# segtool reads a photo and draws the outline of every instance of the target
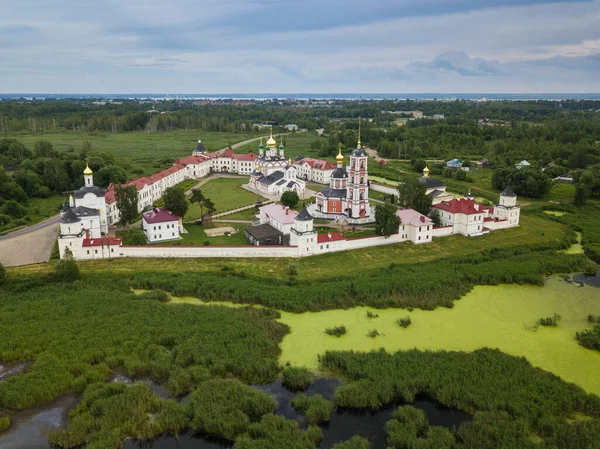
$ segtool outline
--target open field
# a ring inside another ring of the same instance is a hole
[[[218,178],[210,181],[203,185],[200,190],[208,198],[215,204],[215,213],[219,213],[238,208],[250,205],[255,204],[257,196],[241,188],[242,185],[248,182],[246,177],[234,178]],[[200,218],[200,207],[195,203],[191,204],[185,217],[185,220],[195,220]]]
[[[32,150],[36,141],[43,140],[51,142],[56,149],[62,151],[67,151],[72,147],[76,151],[82,150],[83,141],[90,141],[94,150],[99,150],[114,155],[118,160],[126,165],[129,173],[135,167],[142,169],[142,175],[148,175],[167,167],[177,158],[188,156],[196,146],[197,140],[201,139],[207,151],[215,151],[235,143],[261,135],[255,133],[239,134],[212,132],[207,132],[199,130],[176,131],[151,133],[139,132],[115,133],[87,133],[69,132],[15,135],[9,137],[16,138]]]

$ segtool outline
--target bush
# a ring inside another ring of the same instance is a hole
[[[297,264],[293,262],[290,262],[287,267],[286,271],[289,276],[293,276],[298,275],[298,271]]]
[[[284,206],[287,206],[291,208],[295,207],[298,203],[299,202],[299,198],[298,194],[294,191],[287,191],[282,194],[280,201]]]
[[[400,318],[397,320],[397,324],[401,327],[404,328],[408,327],[411,323],[411,319],[410,316],[405,316],[407,317]]]
[[[326,334],[338,337],[340,337],[345,334],[347,333],[346,329],[344,325],[343,325],[332,328],[327,328],[325,331]]]
[[[55,268],[55,279],[60,282],[71,282],[79,279],[80,275],[79,268],[69,248],[66,248],[64,254],[63,258],[59,261]]]
[[[7,429],[10,425],[10,419],[7,417],[0,416],[0,432],[1,432]]]
[[[158,290],[152,290],[150,291],[146,291],[139,294],[135,295],[133,299],[142,300],[156,301],[163,302],[169,302],[171,299],[169,295],[166,292]]]
[[[311,384],[313,376],[311,371],[309,369],[302,367],[286,367],[283,371],[282,376],[283,374],[282,384],[287,388],[294,391],[299,390],[303,390]]]
[[[538,325],[552,327],[557,327],[561,319],[561,317],[559,314],[555,314],[551,317],[543,317],[538,319],[537,322]]]
[[[379,315],[370,311],[367,311],[366,314],[367,318],[371,319],[376,318],[380,317],[379,316]]]
[[[4,266],[0,263],[0,285],[4,283],[6,279],[6,270]]]
[[[242,383],[235,379],[217,379],[204,382],[194,391],[190,397],[189,403],[192,416],[191,422],[193,431],[215,437],[222,438],[232,441],[239,435],[246,432],[251,422],[259,420],[262,416],[275,410],[277,403],[268,395]]]
[[[586,348],[595,350],[600,351],[600,324],[596,324],[593,329],[580,332],[577,332],[575,336],[580,345]]]
[[[130,245],[138,246],[142,246],[148,244],[147,240],[146,235],[142,229],[138,227],[133,227],[126,232],[124,240]]]
[[[367,333],[367,336],[370,338],[374,338],[380,335],[380,333],[375,328]]]
[[[27,214],[27,209],[18,202],[14,200],[8,200],[0,209],[2,213],[16,219],[25,217]]]
[[[295,398],[291,400],[291,405],[298,411],[306,416],[309,424],[318,424],[330,421],[333,410],[333,403],[325,399],[322,395],[318,394],[313,396],[308,396],[303,393],[299,393]]]
[[[284,417],[280,415],[267,414],[263,416],[260,422],[250,426],[247,434],[242,436],[236,440],[235,449],[279,449],[283,448],[298,449],[315,449],[316,445],[322,438],[322,432],[320,428],[313,425],[309,425],[306,431],[300,429],[298,422],[292,420],[288,420]]]
[[[341,442],[335,443],[332,447],[332,449],[371,449],[371,444],[369,440],[358,435],[354,435],[353,437],[348,440]]]

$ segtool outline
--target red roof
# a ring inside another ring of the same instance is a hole
[[[474,200],[470,200],[465,198],[466,199],[454,199],[450,201],[444,201],[433,206],[438,209],[443,211],[455,214],[459,213],[468,215],[481,214],[490,209],[487,207],[475,202]]]
[[[209,158],[205,157],[205,155],[191,155],[193,156],[188,156],[184,158],[179,159],[176,163],[183,165],[198,164],[200,164],[204,162]]]
[[[83,240],[82,247],[105,246],[120,245],[122,241],[122,238],[108,237],[103,237],[101,238],[93,238],[91,239],[87,238]]]
[[[149,223],[157,223],[166,222],[177,221],[181,218],[172,213],[170,210],[159,208],[152,208],[154,209],[142,213],[143,220]]]
[[[317,243],[324,243],[336,241],[346,240],[344,236],[338,233],[330,233],[328,234],[318,234],[317,239]]]
[[[332,170],[336,168],[336,165],[330,162],[324,160],[320,160],[309,158],[304,158],[296,162],[299,164],[305,163],[309,165],[310,167],[323,170]]]
[[[253,161],[259,157],[259,156],[254,153],[250,152],[249,153],[241,154],[236,154],[234,158],[237,160],[244,161]]]

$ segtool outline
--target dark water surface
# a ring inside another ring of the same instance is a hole
[[[600,271],[593,276],[587,276],[583,274],[579,274],[574,276],[573,278],[573,282],[579,282],[581,287],[584,284],[595,287],[600,288]]]
[[[336,409],[332,416],[331,422],[322,427],[323,433],[323,439],[318,448],[323,449],[329,449],[334,443],[348,439],[354,435],[359,435],[369,439],[372,444],[372,449],[386,449],[384,425],[391,417],[397,405],[391,405],[375,411],[371,411],[341,408]],[[143,442],[131,440],[125,442],[123,449],[221,449],[232,448],[231,444],[214,440],[210,440],[196,436],[189,432],[181,435],[177,438],[170,436],[163,436],[148,442]],[[463,423],[471,420],[470,416],[458,410],[444,407],[427,397],[419,397],[412,405],[424,411],[428,417],[430,425],[446,427],[450,429],[457,428]],[[279,402],[275,413],[297,421],[303,429],[307,427],[306,419],[290,406],[290,401],[296,394],[286,389],[278,381],[270,384],[260,385],[254,385],[254,387],[274,397]],[[307,395],[320,394],[328,399],[332,399],[335,389],[341,383],[335,379],[320,378],[315,380],[305,392]]]

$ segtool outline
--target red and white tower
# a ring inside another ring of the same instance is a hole
[[[351,218],[364,218],[370,215],[370,211],[368,188],[368,172],[367,167],[368,161],[368,157],[361,144],[360,137],[360,121],[359,123],[358,144],[356,149],[350,154],[350,161],[348,173],[347,206],[346,214]]]

